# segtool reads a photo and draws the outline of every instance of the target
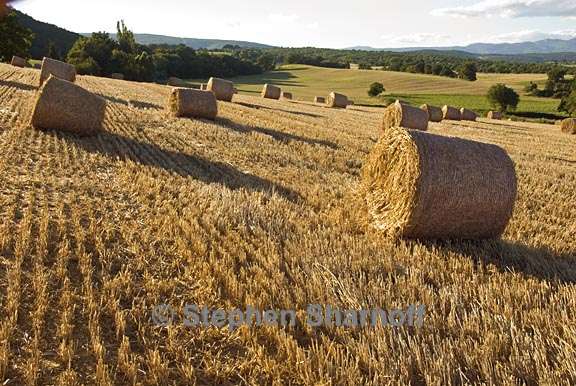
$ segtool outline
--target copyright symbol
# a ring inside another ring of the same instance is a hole
[[[175,313],[174,308],[167,304],[161,304],[156,306],[152,310],[152,320],[155,325],[161,327],[166,327],[172,324],[174,320]]]

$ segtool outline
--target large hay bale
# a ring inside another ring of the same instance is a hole
[[[282,98],[284,99],[291,100],[293,99],[293,94],[289,92],[284,92],[283,90],[282,94]]]
[[[230,102],[232,100],[234,93],[234,84],[229,81],[217,78],[210,78],[207,87],[207,91],[212,91],[215,95],[217,100],[226,101]]]
[[[214,120],[216,117],[218,111],[216,97],[212,92],[188,88],[174,88],[169,96],[168,105],[169,110],[175,117],[183,117],[204,118]]]
[[[40,78],[40,86],[52,75],[63,80],[71,82],[75,82],[76,76],[76,70],[74,66],[70,64],[55,60],[50,58],[44,57],[42,62]]]
[[[477,117],[476,113],[470,110],[463,108],[460,109],[461,120],[470,121],[476,121]]]
[[[68,81],[58,78],[54,76],[50,76],[39,89],[34,109],[31,120],[31,125],[37,129],[52,129],[70,132],[81,135],[93,135],[102,130],[102,126],[106,105],[106,101],[102,98]]]
[[[405,104],[400,103],[400,101],[395,101],[397,102],[387,107],[384,112],[383,125],[383,129],[386,130],[392,127],[401,127],[426,131],[428,127],[428,116],[427,112],[415,107]]]
[[[314,98],[314,102],[320,104],[324,104],[326,103],[326,99],[325,97],[317,96]]]
[[[420,108],[427,113],[428,119],[429,121],[434,122],[441,122],[443,118],[443,112],[441,108],[427,104],[423,104]]]
[[[561,124],[561,130],[564,132],[571,134],[576,134],[576,118],[570,118],[563,120]]]
[[[112,73],[111,76],[112,79],[120,80],[124,80],[124,74],[120,73]]]
[[[496,120],[500,120],[503,118],[503,114],[501,112],[497,111],[489,111],[487,114],[487,118],[490,119]]]
[[[348,100],[347,96],[335,92],[331,92],[328,97],[326,103],[329,107],[336,108],[346,108],[348,104]]]
[[[461,116],[460,112],[457,108],[450,106],[446,105],[442,107],[443,116],[443,120],[457,120],[457,121],[461,120]]]
[[[272,99],[276,99],[276,100],[280,99],[282,93],[281,88],[278,87],[270,84],[265,84],[262,89],[261,96],[263,98]]]
[[[362,170],[363,186],[368,210],[375,227],[394,237],[433,239],[471,239],[494,238],[502,234],[512,214],[517,192],[517,182],[514,164],[506,152],[498,146],[458,138],[441,136],[420,131],[392,128],[387,130],[372,150]]]
[[[18,56],[13,56],[11,62],[11,64],[12,66],[21,67],[23,68],[28,66],[26,59],[23,58]]]

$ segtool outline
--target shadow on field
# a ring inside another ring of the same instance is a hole
[[[119,98],[102,94],[97,93],[97,95],[105,99],[110,102],[121,104],[127,106],[132,106],[141,109],[162,109],[163,107],[153,103],[145,102],[134,100],[126,100]]]
[[[282,85],[296,87],[303,87],[305,86],[299,83],[301,82],[289,80],[297,78],[289,72],[281,71],[277,71],[273,72],[264,73],[263,75],[253,79],[247,78],[239,80],[239,83],[249,85],[263,85],[268,83],[281,86]]]
[[[471,241],[451,242],[430,242],[425,245],[432,246],[450,250],[468,257],[485,267],[489,265],[493,265],[503,272],[516,272],[525,274],[541,280],[552,281],[557,281],[564,284],[576,284],[576,251],[559,254],[545,247],[533,247],[518,243],[502,240],[488,240],[476,242]]]
[[[113,159],[125,161],[129,160],[142,165],[160,168],[184,177],[191,177],[207,184],[216,183],[233,190],[242,188],[265,193],[276,193],[293,202],[299,201],[302,197],[295,191],[260,177],[239,171],[230,165],[220,162],[208,160],[199,156],[191,155],[181,152],[164,149],[155,144],[145,142],[109,132],[104,132],[95,137],[83,137],[57,132],[48,132],[91,153],[103,154]]]
[[[37,87],[30,85],[18,82],[12,81],[0,80],[0,87],[18,88],[18,89],[26,91],[30,91],[37,90]]]
[[[313,145],[319,145],[334,149],[339,149],[338,145],[330,141],[310,138],[299,136],[294,134],[286,133],[267,128],[255,126],[242,125],[225,118],[216,118],[217,123],[229,129],[237,132],[246,134],[252,132],[256,132],[270,136],[276,140],[286,143],[290,141],[297,141]]]
[[[288,113],[298,115],[306,116],[316,118],[320,118],[324,116],[320,115],[311,113],[292,111],[282,109],[278,108],[269,108],[271,107],[257,105],[244,102],[235,102],[235,104],[250,108],[259,109],[264,109],[272,111],[276,111]]]

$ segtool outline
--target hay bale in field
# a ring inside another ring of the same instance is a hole
[[[228,101],[229,103],[232,99],[234,94],[234,85],[232,82],[218,78],[210,78],[207,87],[207,91],[212,91],[215,95],[217,100]]]
[[[576,134],[576,118],[570,118],[563,120],[561,124],[561,130],[564,132],[571,134]]]
[[[476,121],[477,117],[476,113],[470,110],[463,108],[460,109],[461,120],[470,121]]]
[[[214,120],[216,117],[218,111],[216,97],[212,92],[188,88],[174,88],[171,93],[168,102],[168,109],[175,117],[181,117],[204,118]]]
[[[18,56],[13,56],[11,61],[11,65],[16,67],[20,67],[22,68],[27,67],[28,63],[27,63],[26,59],[23,58]]]
[[[348,104],[348,100],[347,96],[335,92],[331,92],[328,97],[326,102],[329,107],[336,108],[346,108]]]
[[[52,75],[63,80],[71,82],[75,82],[76,76],[76,70],[74,66],[70,64],[55,60],[50,58],[44,57],[42,62],[40,78],[40,86]]]
[[[384,112],[383,125],[383,130],[386,130],[392,127],[401,127],[426,131],[428,127],[428,113],[418,108],[405,104],[400,103],[400,101],[395,101],[397,102],[387,107]]]
[[[207,89],[207,85],[203,83],[201,85],[200,83],[199,89],[203,91],[206,91]]]
[[[50,76],[44,83],[39,90],[31,120],[31,125],[37,129],[52,129],[65,131],[81,135],[93,135],[102,130],[102,126],[106,105],[106,101],[102,98],[68,81],[58,78],[54,76]]]
[[[503,114],[501,112],[497,111],[489,111],[487,114],[487,118],[489,119],[500,120],[503,118]]]
[[[120,80],[124,80],[124,74],[120,73],[114,73],[110,75],[112,79]]]
[[[283,90],[282,94],[282,98],[284,99],[291,100],[293,99],[293,97],[292,93],[288,92],[284,92]]]
[[[428,117],[428,120],[432,122],[441,122],[443,118],[443,112],[441,108],[427,104],[423,104],[420,108],[422,110],[426,112]]]
[[[326,102],[326,98],[320,96],[316,96],[314,99],[314,102],[320,104],[325,104]]]
[[[432,239],[472,239],[495,238],[503,233],[512,214],[517,192],[517,182],[514,164],[506,152],[498,146],[452,137],[446,137],[416,130],[406,130],[399,127],[387,130],[372,150],[362,170],[363,188],[369,213],[374,226],[393,237]]]
[[[461,116],[460,112],[457,108],[450,106],[446,105],[442,107],[443,116],[443,120],[457,120],[457,121],[461,120]]]
[[[261,96],[263,98],[272,99],[276,99],[276,100],[280,99],[282,93],[281,88],[278,87],[270,84],[265,84],[262,89]]]

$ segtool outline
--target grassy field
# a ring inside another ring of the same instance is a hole
[[[519,194],[512,219],[501,240],[478,242],[391,241],[367,225],[358,192],[362,163],[380,136],[381,109],[359,106],[340,109],[236,95],[232,103],[220,103],[217,121],[172,118],[163,109],[171,89],[164,86],[80,76],[77,83],[109,100],[102,134],[86,138],[54,131],[36,131],[27,124],[36,92],[39,71],[0,65],[0,306],[0,381],[4,384],[119,385],[144,384],[348,385],[527,384],[576,384],[576,206],[576,139],[551,125],[490,121],[431,124],[430,133],[467,138],[504,147],[516,164]],[[186,302],[215,309],[298,309],[298,322],[294,327],[244,326],[237,329],[186,327],[178,317],[167,327],[154,323],[156,305],[167,304],[180,312]],[[331,326],[311,327],[305,323],[307,304],[323,304],[342,309],[405,308],[412,304],[426,305],[424,324],[419,327],[348,328]]]
[[[330,69],[300,65],[287,65],[279,70],[256,76],[240,77],[233,79],[242,94],[253,95],[259,94],[264,83],[271,83],[281,86],[284,90],[292,92],[296,99],[311,101],[315,95],[324,96],[333,91],[343,92],[358,104],[381,105],[385,103],[387,98],[401,98],[417,105],[428,103],[440,105],[451,104],[476,110],[481,114],[491,109],[485,98],[488,88],[497,83],[504,83],[513,88],[521,95],[521,102],[518,108],[518,113],[539,113],[559,115],[557,108],[560,101],[548,98],[540,98],[523,95],[523,87],[531,81],[542,83],[548,78],[545,74],[479,74],[477,82],[472,82],[444,77],[429,75],[384,71]],[[372,82],[382,82],[387,90],[382,98],[369,98],[366,92]]]

